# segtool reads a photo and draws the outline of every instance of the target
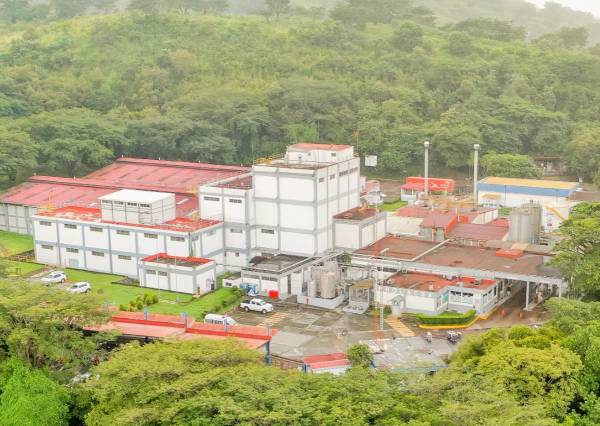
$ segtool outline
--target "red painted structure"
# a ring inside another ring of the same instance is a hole
[[[455,189],[455,181],[452,179],[432,178],[428,178],[428,186],[430,192],[440,192],[453,193]],[[423,192],[425,189],[425,177],[407,177],[404,185],[401,186],[402,189]]]

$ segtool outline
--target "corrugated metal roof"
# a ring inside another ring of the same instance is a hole
[[[580,184],[577,182],[555,181],[547,180],[525,179],[521,179],[498,177],[487,177],[479,182],[492,185],[500,185],[517,186],[534,188],[555,189],[564,189],[568,190],[577,188]]]

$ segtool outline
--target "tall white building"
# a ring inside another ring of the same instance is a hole
[[[353,147],[346,145],[335,145],[304,143],[289,146],[283,159],[261,164],[254,165],[252,171],[254,179],[254,220],[251,238],[252,249],[255,254],[283,254],[303,256],[315,256],[334,248],[333,227],[333,216],[339,213],[358,206],[360,202],[360,159],[355,157]]]

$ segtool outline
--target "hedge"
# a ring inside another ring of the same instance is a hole
[[[472,322],[475,318],[476,314],[476,310],[471,310],[462,314],[458,313],[445,313],[441,315],[434,315],[418,314],[417,317],[421,324],[430,325],[459,325],[466,324]]]

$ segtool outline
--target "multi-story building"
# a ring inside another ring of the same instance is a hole
[[[302,256],[316,256],[334,248],[333,223],[333,216],[360,205],[360,160],[354,156],[353,147],[346,145],[336,145],[300,143],[288,147],[285,157],[281,159],[254,165],[252,171],[254,179],[254,219],[251,242],[254,254],[278,253]]]
[[[88,208],[71,206],[40,213],[33,216],[36,261],[43,263],[127,276],[138,279],[138,267],[139,260],[158,253],[167,253],[173,256],[210,258],[216,262],[218,271],[223,269],[222,222],[206,219],[174,218],[172,207],[165,198],[166,194],[140,191],[123,191],[106,197],[102,200],[114,203],[125,203],[119,207],[129,208],[154,209],[155,219],[147,223],[139,223],[146,220],[141,212],[137,221],[128,215],[129,222],[122,221],[122,216],[116,215],[112,207],[103,202],[102,209]],[[164,205],[164,212],[157,211],[157,205]],[[134,207],[135,202],[142,207]],[[143,198],[148,201],[140,203]],[[158,217],[166,219],[159,221]]]

